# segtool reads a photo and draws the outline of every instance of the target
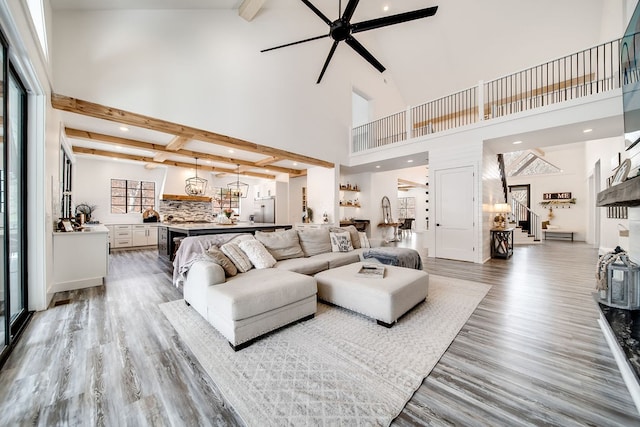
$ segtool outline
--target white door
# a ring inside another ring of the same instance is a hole
[[[435,209],[435,240],[436,246],[434,255],[438,258],[443,258],[466,261],[475,261],[474,239],[474,177],[473,166],[440,170],[435,171],[435,182],[436,186],[435,195],[436,204]]]

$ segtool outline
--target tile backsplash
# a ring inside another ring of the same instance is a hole
[[[159,200],[159,213],[163,222],[168,222],[168,217],[172,215],[174,221],[206,221],[213,222],[214,220],[212,202],[188,201],[166,200]]]

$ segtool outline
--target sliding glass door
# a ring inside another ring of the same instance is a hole
[[[26,260],[27,252],[26,195],[27,185],[26,160],[27,154],[26,149],[27,145],[26,132],[27,102],[26,91],[15,71],[7,60],[7,45],[1,37],[2,45],[0,56],[1,83],[0,83],[1,93],[0,115],[2,127],[0,158],[0,275],[2,282],[0,289],[0,319],[2,324],[0,328],[2,343],[0,347],[0,363],[5,359],[7,348],[12,344],[28,319],[27,270]]]

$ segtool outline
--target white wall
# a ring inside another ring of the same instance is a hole
[[[144,168],[144,164],[112,160],[103,160],[92,157],[77,156],[75,165],[76,173],[75,187],[73,191],[73,199],[74,205],[84,203],[97,206],[91,218],[106,224],[129,224],[142,223],[142,213],[111,214],[111,179],[141,180],[154,182],[156,186],[156,202],[154,209],[158,210],[158,200],[161,194],[160,190],[167,171],[178,168],[170,168],[160,167],[150,170]]]
[[[336,168],[332,168],[312,167],[307,170],[307,206],[313,210],[313,223],[323,223],[323,214],[325,211],[328,215],[330,224],[339,222],[338,191],[338,174]]]
[[[288,221],[293,224],[302,222],[302,188],[307,186],[307,177],[305,176],[293,178],[289,180],[289,216]]]
[[[531,184],[531,209],[540,216],[541,221],[550,220],[550,224],[569,230],[575,231],[574,239],[580,241],[586,240],[588,212],[591,208],[585,168],[585,144],[572,144],[553,148],[549,147],[545,152],[544,160],[562,169],[559,173],[529,176],[507,177],[507,185],[516,185]],[[539,205],[543,200],[543,193],[556,193],[559,192],[571,192],[576,201],[576,205],[558,206],[553,206],[553,219],[548,218],[549,208]]]
[[[587,179],[594,174],[594,166],[599,159],[601,166],[601,171],[600,190],[607,188],[607,178],[613,175],[612,164],[612,158],[618,156],[619,152],[624,159],[629,154],[625,151],[624,140],[624,136],[620,137],[589,141],[585,144],[584,174]],[[596,209],[600,209],[600,245],[601,251],[609,251],[622,243],[618,230],[619,230],[618,223],[627,228],[629,224],[628,220],[620,219],[609,219],[606,215],[606,208],[595,208],[595,198],[591,196],[591,205],[592,213]],[[592,243],[596,240],[593,235],[593,230],[589,230],[588,239],[588,243]]]

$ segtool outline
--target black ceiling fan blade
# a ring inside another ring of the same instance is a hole
[[[349,0],[348,4],[347,5],[341,18],[343,21],[348,22],[350,21],[352,17],[359,2],[359,0]]]
[[[344,41],[380,72],[384,72],[386,69],[368,50],[353,37],[349,37]]]
[[[356,33],[405,22],[432,16],[437,12],[438,6],[402,13],[389,16],[351,24],[351,33]]]
[[[328,55],[322,69],[320,74],[316,83],[318,84],[320,83],[332,57],[334,54],[336,49],[339,42],[335,40]]]
[[[261,53],[290,46],[315,40],[328,37],[330,35],[328,34],[318,36],[309,38],[277,46],[266,49],[260,51]]]
[[[330,20],[308,0],[300,0],[309,8],[319,17],[328,25],[331,25],[332,21]]]

